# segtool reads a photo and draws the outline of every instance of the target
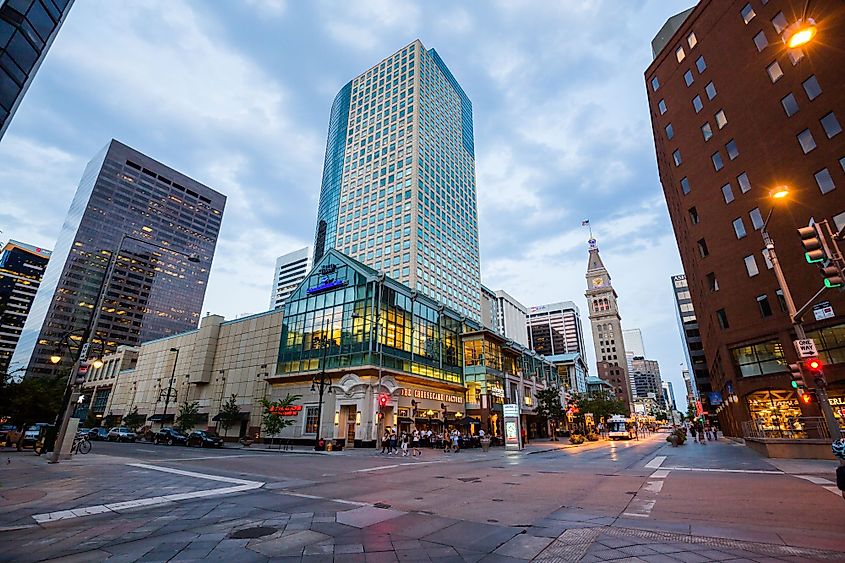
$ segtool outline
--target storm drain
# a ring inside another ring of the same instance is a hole
[[[278,531],[276,528],[259,526],[257,527],[246,528],[234,531],[228,537],[231,539],[254,539],[270,535]]]

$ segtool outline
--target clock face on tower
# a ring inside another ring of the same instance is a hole
[[[593,287],[598,288],[603,286],[603,278],[599,277],[598,277],[592,279],[592,283]]]

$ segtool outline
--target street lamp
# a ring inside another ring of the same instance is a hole
[[[88,360],[87,352],[96,330],[107,289],[112,277],[116,261],[126,240],[130,240],[157,248],[161,250],[186,257],[189,262],[200,263],[200,256],[196,253],[186,253],[156,243],[149,240],[123,234],[115,250],[111,252],[105,274],[100,284],[92,315],[85,328],[81,339],[77,357],[70,371],[62,404],[64,410],[59,416],[61,422],[53,450],[53,455],[49,463],[59,463],[60,454],[66,437],[67,429],[72,413],[73,407],[71,402],[74,388],[76,384],[76,378],[82,363]],[[49,360],[54,364],[58,363],[54,354]]]
[[[164,424],[168,406],[170,401],[171,393],[173,388],[177,364],[178,363],[179,349],[174,347],[169,350],[176,353],[175,357],[172,371],[166,395],[164,408],[162,414],[161,421],[162,427]]]
[[[325,337],[326,326],[324,318],[319,344],[323,349],[319,379],[312,379],[311,392],[317,391],[317,386],[319,385],[318,394],[319,392],[317,420],[317,432],[315,440],[314,448],[317,452],[321,449],[319,445],[322,439],[322,417],[323,397],[327,386],[330,393],[331,378],[326,376],[326,362],[328,347],[335,342],[333,338],[329,339]]]
[[[810,17],[805,19],[800,19],[787,27],[784,31],[782,37],[784,42],[789,49],[797,48],[811,41],[817,33],[817,29],[816,22]]]
[[[783,296],[789,318],[798,339],[806,339],[806,334],[801,323],[801,316],[797,311],[786,280],[777,257],[773,240],[767,230],[768,224],[774,210],[774,205],[770,210],[762,228],[761,233],[773,271]],[[842,437],[838,423],[833,414],[824,385],[816,384],[815,390],[819,405],[828,427],[832,439],[836,440]],[[789,188],[785,186],[780,186],[770,191],[770,197],[776,200],[785,200],[789,194]],[[811,300],[810,303],[827,288],[823,287]],[[733,401],[738,403],[738,397]],[[802,307],[802,312],[807,306]]]

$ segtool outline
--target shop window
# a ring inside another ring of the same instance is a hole
[[[730,350],[735,364],[743,377],[750,377],[787,371],[785,358],[781,344],[776,339],[747,346],[736,347]]]
[[[753,435],[758,437],[775,438],[806,438],[807,434],[804,430],[801,420],[802,415],[797,395],[794,391],[778,390],[755,391],[747,396],[747,402],[752,421]]]

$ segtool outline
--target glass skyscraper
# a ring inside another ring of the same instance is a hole
[[[69,210],[12,360],[27,366],[27,374],[55,374],[65,372],[76,356],[60,346],[62,341],[79,342],[92,315],[111,255],[123,243],[110,278],[89,356],[111,353],[121,344],[131,345],[197,328],[226,199],[223,195],[113,139],[87,165]],[[48,359],[60,349],[63,361],[54,365]],[[184,254],[198,254],[200,263],[191,263]],[[130,239],[123,239],[124,235],[152,243],[160,247]]]
[[[1,140],[14,114],[68,13],[74,0],[0,0],[0,138]]]
[[[330,120],[314,248],[315,263],[332,247],[479,322],[481,318],[480,298],[481,294],[473,132],[471,102],[435,50],[425,48],[418,39],[344,85],[334,100]]]

